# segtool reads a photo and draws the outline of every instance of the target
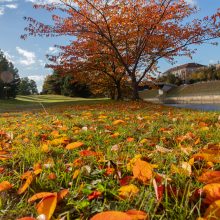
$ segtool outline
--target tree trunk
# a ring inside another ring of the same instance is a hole
[[[117,95],[116,100],[121,100],[122,98],[121,84],[119,80],[117,83],[116,81],[116,85]]]
[[[135,77],[132,79],[132,90],[133,88],[132,95],[132,100],[137,101],[135,100],[140,100],[139,94],[138,91],[138,84]]]

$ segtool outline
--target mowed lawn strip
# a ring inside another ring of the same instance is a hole
[[[130,219],[195,219],[202,216],[209,218],[214,209],[218,204],[219,194],[210,192],[213,188],[217,193],[220,182],[216,176],[220,167],[220,120],[218,112],[204,112],[184,110],[165,107],[144,102],[107,102],[102,104],[59,106],[52,108],[47,108],[47,112],[38,111],[21,113],[2,113],[0,119],[0,219],[18,219],[24,217],[31,217],[36,218],[40,215],[45,215],[47,219],[60,219],[65,216],[65,219],[89,219],[102,212],[101,216],[116,215]],[[211,182],[207,182],[206,176],[210,176]]]
[[[0,100],[0,113],[9,112],[22,111],[35,110],[33,109],[39,110],[43,110],[47,108],[59,106],[65,106],[81,104],[86,105],[105,102],[109,102],[110,100],[106,98],[87,98],[69,97],[58,95],[35,95],[23,96],[19,95],[14,99],[4,100]]]

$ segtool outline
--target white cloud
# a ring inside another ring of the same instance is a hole
[[[16,4],[8,4],[4,6],[11,9],[15,9],[19,6]]]
[[[195,6],[196,4],[197,6],[197,1],[195,0],[186,0],[186,2],[190,4]]]
[[[19,6],[16,4],[17,0],[0,0],[0,5],[1,3],[0,8],[0,16],[3,15],[4,15],[6,8],[11,9],[15,9]]]
[[[17,52],[23,57],[23,59],[22,57],[19,61],[20,64],[27,66],[29,66],[36,63],[36,56],[34,52],[31,52],[23,49],[19,47],[16,47]]]
[[[41,82],[44,81],[44,80],[46,76],[44,75],[30,75],[32,76],[28,76],[28,78],[33,80],[37,82]]]

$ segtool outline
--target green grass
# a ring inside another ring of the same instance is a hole
[[[188,162],[192,156],[210,143],[216,146],[220,143],[220,128],[219,113],[193,111],[170,108],[143,102],[105,102],[88,105],[87,99],[84,106],[79,99],[80,105],[59,105],[53,108],[48,107],[46,112],[39,110],[14,113],[4,113],[0,115],[0,151],[6,151],[10,158],[6,160],[2,160],[0,155],[0,182],[7,181],[14,185],[11,189],[0,192],[0,219],[12,220],[26,216],[32,216],[37,217],[36,205],[39,201],[32,203],[26,201],[37,192],[58,192],[63,189],[68,189],[70,193],[57,204],[52,220],[66,216],[66,220],[78,219],[83,220],[89,219],[94,215],[103,211],[111,210],[126,211],[132,209],[140,210],[148,213],[150,219],[195,220],[198,216],[203,216],[207,206],[197,192],[205,185],[196,179],[204,172],[208,170],[219,170],[220,163],[208,163],[201,158],[192,165],[192,175],[187,175],[180,167],[183,162]],[[138,154],[142,161],[157,165],[153,170],[153,176],[148,181],[143,182],[133,177],[132,169],[128,169],[128,165]],[[134,184],[139,190],[138,194],[130,194],[125,198],[120,197],[119,191],[121,178],[131,177],[126,184]],[[42,169],[40,173],[36,175],[30,185],[22,194],[18,195],[18,189],[26,182],[20,178],[27,171],[33,172],[36,168],[36,164]],[[157,201],[153,182],[154,178],[160,187],[164,188],[161,199]],[[82,142],[83,146],[70,150],[66,149],[67,143]],[[88,198],[94,191],[98,191],[102,194],[90,200]],[[48,179],[51,173],[56,175],[55,180]],[[79,171],[79,175],[73,180],[74,171]],[[114,125],[115,120],[122,120],[120,124]],[[216,149],[214,158],[220,152]],[[177,167],[177,171],[173,171],[173,166]],[[112,174],[106,172],[112,168]],[[128,142],[128,138],[135,138]],[[41,99],[47,99],[44,95]],[[55,99],[60,100],[59,96]]]
[[[74,98],[58,95],[31,95],[29,96],[17,96],[16,99],[4,100],[0,100],[0,112],[4,112],[21,111],[37,109],[42,109],[54,106],[64,105],[69,106],[67,105],[84,104],[93,104],[99,102],[108,102],[108,99],[104,98],[89,98],[89,99],[74,97]]]

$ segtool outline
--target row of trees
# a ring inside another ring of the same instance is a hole
[[[21,37],[25,39],[28,36],[42,36],[51,37],[63,35],[73,39],[68,45],[64,46],[60,45],[55,46],[60,49],[59,55],[48,55],[49,60],[53,62],[49,67],[59,71],[73,74],[75,80],[96,87],[97,89],[116,90],[116,95],[119,100],[122,93],[121,88],[125,85],[130,85],[132,89],[132,95],[133,99],[139,99],[138,87],[143,80],[155,73],[159,60],[164,59],[172,63],[176,56],[191,56],[194,52],[190,45],[199,45],[209,40],[220,37],[220,12],[219,10],[212,16],[199,19],[189,20],[197,14],[197,9],[185,0],[110,0],[60,0],[59,3],[50,4],[36,5],[33,7],[46,9],[48,13],[52,13],[52,24],[45,24],[30,17],[25,18],[29,23],[26,29],[27,33]]]
[[[0,99],[2,99],[15,98],[17,94],[22,95],[27,95],[36,94],[38,93],[37,88],[36,82],[33,80],[31,80],[26,77],[24,78],[20,78],[18,73],[18,69],[16,69],[12,63],[5,57],[4,53],[0,50]]]
[[[47,76],[45,80],[43,85],[42,94],[52,94],[69,96],[74,97],[74,96],[81,97],[89,97],[91,94],[90,90],[88,85],[80,83],[74,80],[73,76],[71,74],[67,75],[68,74],[63,75],[57,71],[54,71],[53,74]]]

